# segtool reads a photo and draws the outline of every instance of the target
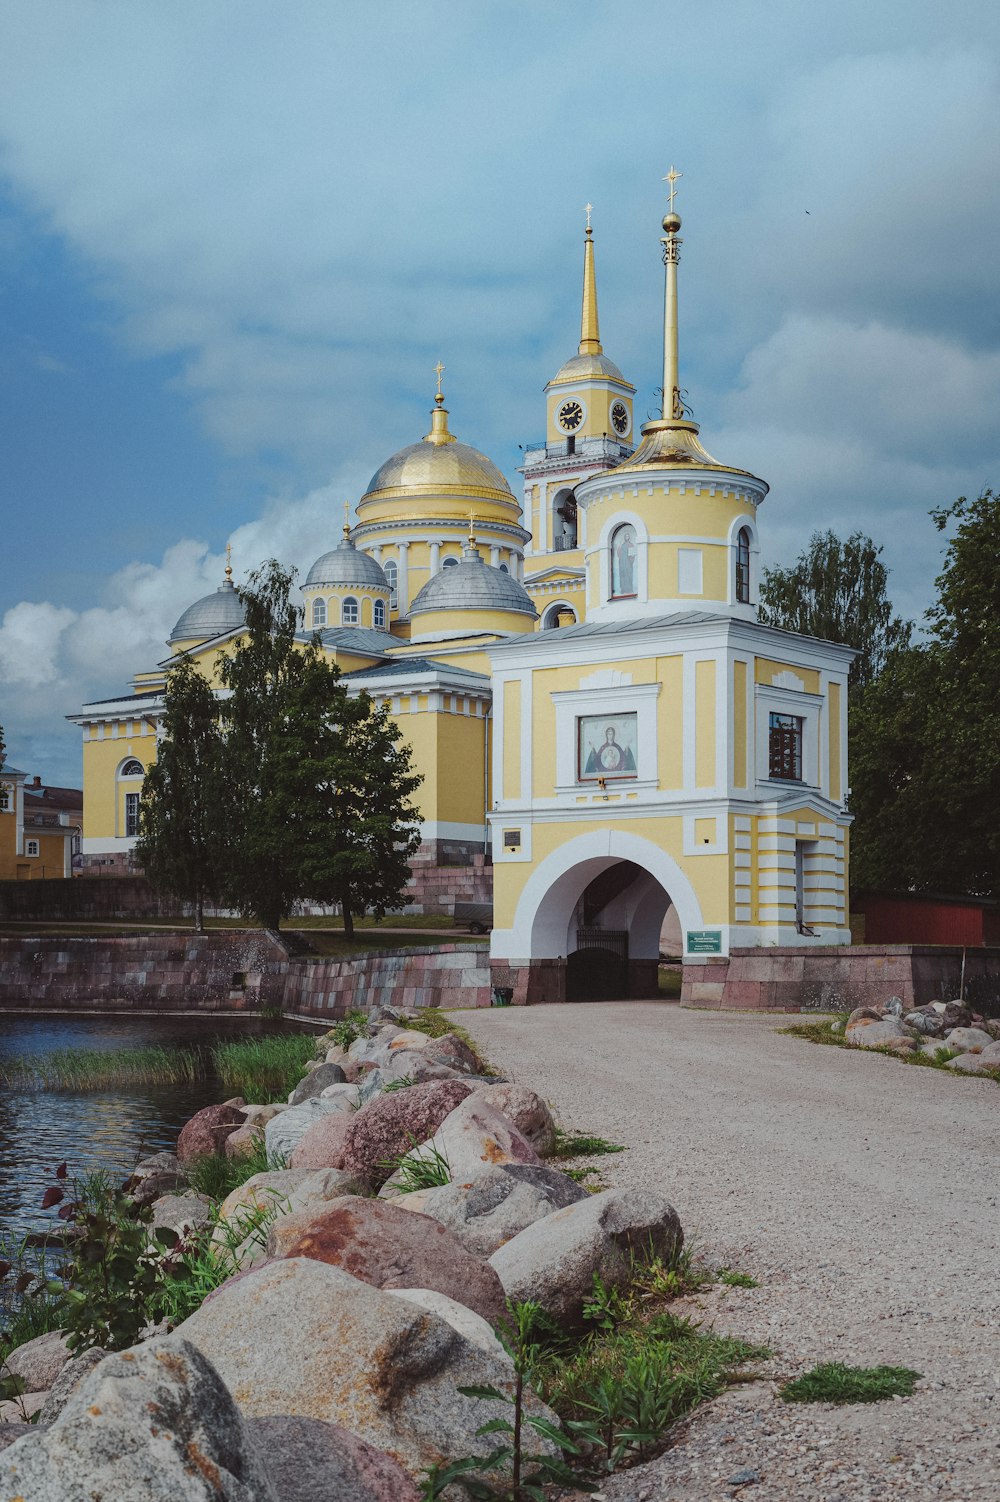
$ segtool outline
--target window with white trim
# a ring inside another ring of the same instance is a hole
[[[382,567],[391,591],[389,604],[391,608],[396,608],[398,603],[398,567],[396,562],[390,559],[384,562]]]
[[[735,578],[735,595],[737,603],[750,603],[750,547],[751,541],[749,529],[744,527],[740,529],[736,541]]]
[[[38,840],[34,839],[27,839],[25,842],[25,857],[38,857],[40,853],[40,845]]]
[[[799,716],[771,711],[769,715],[769,740],[768,744],[769,764],[768,774],[771,779],[802,781],[803,743],[803,719]]]
[[[346,597],[342,603],[342,623],[345,625],[357,625],[359,620],[359,608],[358,601],[352,597]]]
[[[373,627],[376,629],[385,629],[386,621],[386,609],[385,602],[380,599],[376,599],[373,606]]]
[[[125,837],[133,837],[139,834],[139,811],[140,795],[136,793],[126,793],[125,798]]]
[[[458,565],[459,560],[456,556],[449,555],[444,558],[442,562],[442,567],[445,568],[454,567]]]
[[[325,600],[317,598],[313,601],[312,608],[312,624],[314,628],[327,626],[327,608]]]
[[[145,773],[145,769],[142,763],[136,757],[128,760],[122,765],[119,775],[122,778],[144,777]]]
[[[13,807],[13,788],[8,784],[0,784],[0,812],[10,812]]]

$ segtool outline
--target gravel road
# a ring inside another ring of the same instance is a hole
[[[913,1068],[883,1056],[819,1046],[775,1032],[793,1018],[683,1011],[676,1004],[625,1002],[462,1012],[461,1021],[496,1066],[549,1099],[564,1127],[600,1134],[629,1148],[625,1153],[598,1159],[606,1186],[655,1186],[675,1204],[687,1235],[710,1262],[748,1272],[761,1282],[758,1290],[719,1289],[687,1302],[698,1318],[773,1349],[764,1380],[732,1390],[690,1419],[664,1457],[608,1481],[602,1494],[611,1502],[708,1502],[736,1496],[749,1502],[851,1502],[871,1498],[957,1502],[1000,1497],[1000,1282],[997,1148],[1000,1089],[990,1081]],[[776,1398],[777,1381],[831,1360],[913,1367],[924,1375],[913,1398],[872,1405],[786,1405]]]

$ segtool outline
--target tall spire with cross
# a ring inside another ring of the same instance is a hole
[[[597,295],[591,217],[593,207],[589,202],[585,207],[587,218],[585,233],[585,251],[581,330],[579,355],[598,355],[603,352],[599,333]]]
[[[661,240],[665,270],[662,421],[682,420],[686,414],[679,386],[677,266],[679,262],[679,249],[681,242],[677,233],[681,226],[681,219],[674,209],[676,183],[682,175],[672,165],[663,180],[669,183],[669,201],[668,210],[662,221],[663,235]]]
[[[423,441],[438,446],[457,442],[448,429],[448,413],[444,405],[444,396],[442,390],[442,376],[446,368],[439,358],[433,369],[436,377],[436,391],[434,399],[435,405],[431,413],[432,419],[431,431],[425,435]]]

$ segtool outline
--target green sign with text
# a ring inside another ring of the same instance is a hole
[[[702,930],[700,931],[687,931],[687,953],[692,954],[721,953],[722,945],[721,931]]]

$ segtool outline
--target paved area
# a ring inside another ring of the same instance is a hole
[[[663,1458],[607,1482],[607,1502],[708,1502],[737,1496],[749,1502],[851,1502],[871,1498],[945,1502],[1000,1498],[1000,1227],[998,1165],[1000,1090],[993,1082],[908,1067],[888,1057],[819,1046],[775,1032],[790,1019],[687,1011],[666,1003],[624,1002],[463,1012],[460,1019],[495,1064],[549,1099],[565,1128],[590,1131],[627,1145],[628,1152],[599,1160],[606,1184],[654,1186],[674,1201],[685,1229],[707,1259],[754,1275],[759,1289],[714,1291],[691,1302],[697,1317],[773,1349],[765,1380],[732,1390],[692,1419]],[[832,1359],[856,1365],[907,1365],[925,1374],[913,1398],[866,1406],[786,1405],[776,1398],[777,1381]]]

